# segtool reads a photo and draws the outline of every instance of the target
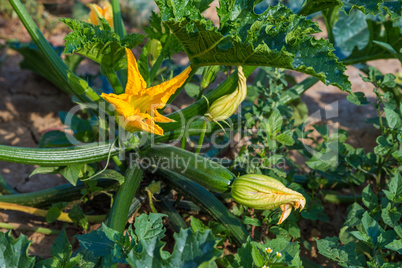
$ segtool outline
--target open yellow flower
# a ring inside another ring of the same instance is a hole
[[[141,130],[159,135],[163,135],[163,129],[154,123],[157,122],[174,122],[174,121],[160,114],[157,110],[164,107],[172,94],[185,82],[191,70],[191,67],[189,67],[177,76],[156,86],[148,88],[146,83],[140,73],[134,56],[131,50],[126,48],[126,52],[128,63],[128,79],[124,94],[117,95],[112,93],[108,94],[102,93],[101,97],[110,103],[114,105],[115,109],[120,116],[119,119],[119,124],[123,126],[126,130],[132,132]]]
[[[102,5],[103,5],[103,8],[99,6],[96,4],[87,4],[87,6],[90,10],[88,21],[88,22],[96,25],[100,25],[99,17],[100,18],[104,18],[109,24],[112,28],[114,28],[113,23],[113,13],[111,4],[107,1],[104,1]]]

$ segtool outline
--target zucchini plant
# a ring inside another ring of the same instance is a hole
[[[30,243],[24,235],[14,239],[11,233],[0,233],[0,265],[7,267],[115,267],[119,264],[142,267],[316,267],[312,261],[301,257],[301,246],[310,250],[313,244],[301,236],[300,221],[330,221],[324,210],[327,202],[353,204],[340,235],[341,246],[337,237],[319,239],[316,243],[320,254],[344,267],[399,267],[401,260],[396,253],[402,254],[401,212],[402,178],[400,174],[402,131],[401,82],[395,75],[383,73],[365,63],[372,60],[395,58],[401,60],[401,1],[308,0],[268,1],[221,0],[217,9],[219,27],[202,15],[212,1],[155,0],[160,12],[151,15],[145,34],[127,33],[121,14],[119,1],[89,5],[88,22],[65,18],[60,19],[71,30],[65,38],[64,59],[60,57],[42,34],[20,0],[8,0],[32,38],[32,44],[9,42],[8,46],[24,55],[23,66],[46,78],[61,90],[69,94],[77,105],[69,112],[60,112],[61,121],[73,132],[50,131],[43,136],[37,149],[0,145],[0,160],[39,166],[32,174],[60,174],[70,183],[34,193],[16,193],[0,176],[0,208],[17,210],[45,217],[48,222],[58,220],[76,224],[86,231],[91,222],[103,222],[97,230],[76,236],[79,246],[73,249],[66,231],[46,230],[51,233],[59,232],[48,260],[27,255]],[[346,72],[346,65],[354,65],[367,74],[362,80],[372,83],[377,99],[373,104],[379,116],[369,121],[381,130],[373,155],[346,143],[347,132],[340,130],[333,134],[318,124],[313,126],[323,139],[317,140],[303,125],[308,111],[300,96],[319,81],[345,92],[349,101],[357,105],[370,105],[363,92],[353,92]],[[83,56],[98,64],[110,90],[96,88],[74,72]],[[110,207],[104,215],[83,213],[82,206],[95,198]],[[172,104],[183,89],[193,98],[193,104],[180,110]],[[188,58],[188,66],[173,65],[170,57],[183,52]],[[246,142],[234,156],[227,157],[235,148],[233,135],[240,135]],[[308,75],[302,82],[297,83],[283,70],[291,70]],[[321,30],[312,17],[323,19],[328,38],[315,38]],[[224,241],[232,242],[237,252],[223,255]],[[338,187],[351,190],[352,194],[341,195],[332,191]],[[175,233],[168,238],[163,227],[167,221]],[[170,251],[165,250],[165,241],[173,236],[175,242]],[[187,215],[195,212],[207,216],[206,222]],[[370,183],[375,186],[375,193],[368,185],[359,195],[358,186]],[[306,166],[294,162],[292,157],[296,151]],[[149,215],[137,213],[141,205],[149,207]],[[307,146],[302,139],[310,139],[315,146]],[[140,48],[141,54],[136,58],[132,51]],[[219,74],[226,78],[216,86]],[[135,215],[134,225],[127,223]],[[257,70],[252,84],[250,77]],[[190,219],[190,229],[184,218]],[[368,211],[357,203],[363,202]]]

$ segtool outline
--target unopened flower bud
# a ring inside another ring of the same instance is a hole
[[[238,85],[235,91],[232,93],[221,97],[215,101],[213,103],[209,108],[208,113],[204,115],[209,119],[215,121],[220,121],[225,120],[231,116],[235,112],[242,101],[246,98],[247,92],[246,78],[245,77],[241,65],[238,68]]]
[[[204,68],[202,75],[202,79],[200,85],[202,90],[205,90],[211,84],[215,81],[218,75],[220,68],[220,66],[216,65],[212,65]]]
[[[102,5],[104,6],[102,7],[101,7],[96,4],[87,4],[87,6],[90,10],[88,21],[90,23],[97,25],[101,25],[100,21],[100,17],[106,20],[112,28],[114,28],[113,23],[113,13],[111,4],[107,1],[104,1]]]
[[[155,63],[160,54],[162,49],[162,45],[160,41],[156,39],[151,39],[147,44],[148,55],[149,59],[150,67],[152,67]]]
[[[256,174],[247,174],[234,180],[231,191],[231,195],[237,203],[244,205],[248,207],[261,210],[272,209],[280,207],[282,211],[282,214],[278,223],[280,224],[290,215],[293,206],[296,209],[300,207],[300,211],[304,208],[306,201],[303,195],[297,192],[287,188],[279,181],[268,176]]]

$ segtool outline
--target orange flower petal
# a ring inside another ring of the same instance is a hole
[[[123,94],[117,95],[112,93],[110,94],[101,93],[101,97],[110,103],[114,105],[115,109],[119,114],[124,116],[126,118],[135,114],[135,107],[131,106],[129,102],[130,96],[127,94]]]
[[[128,68],[128,76],[127,83],[125,91],[126,94],[133,95],[142,95],[142,92],[146,89],[147,85],[140,73],[138,69],[138,66],[135,58],[131,50],[127,48],[126,47],[126,52]]]
[[[173,120],[160,114],[157,110],[155,110],[153,111],[154,115],[154,118],[153,118],[155,122],[165,123],[174,122],[176,121],[174,120]]]
[[[167,81],[166,81],[159,85],[146,89],[145,93],[150,95],[153,96],[153,103],[156,104],[160,104],[155,108],[160,108],[164,107],[167,102],[172,94],[179,88],[181,87],[188,77],[188,76],[191,71],[191,67],[190,66],[187,68],[181,73],[175,77]]]

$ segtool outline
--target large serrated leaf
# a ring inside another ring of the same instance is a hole
[[[15,268],[24,267],[28,268],[34,266],[35,261],[35,257],[28,257],[28,249],[31,243],[25,235],[21,235],[16,239],[11,235],[11,231],[6,233],[0,232],[0,267]]]
[[[310,35],[320,31],[317,24],[301,16],[295,14],[289,9],[282,5],[270,6],[261,14],[254,14],[254,5],[259,1],[220,1],[220,7],[217,12],[220,19],[220,28],[215,27],[212,22],[201,16],[200,12],[195,6],[193,1],[189,1],[185,4],[180,1],[157,0],[161,13],[162,21],[166,23],[180,42],[193,65],[197,66],[216,65],[241,65],[270,66],[294,70],[318,77],[324,83],[334,85],[344,90],[350,90],[350,83],[344,74],[345,66],[337,61],[337,57],[332,52],[334,47],[327,41],[322,39],[317,40]]]
[[[95,25],[88,23],[67,18],[62,18],[61,21],[65,23],[73,32],[69,33],[65,38],[65,45],[66,45],[64,53],[73,53],[75,52],[89,58],[107,68],[112,68],[115,70],[123,69],[126,63],[125,56],[125,47],[130,48],[130,49],[138,45],[142,42],[144,37],[142,35],[132,34],[127,35],[122,39],[113,31],[107,23],[103,23],[102,26]]]
[[[305,0],[301,9],[299,13],[303,15],[307,15],[333,7],[341,4],[343,10],[348,14],[353,9],[359,10],[366,14],[377,15],[384,12],[388,13],[392,18],[396,18],[401,16],[402,6],[402,2],[398,0],[394,1],[374,0]]]
[[[136,220],[134,224],[135,228],[135,233],[140,240],[148,240],[154,237],[156,237],[160,239],[165,236],[165,230],[163,227],[163,223],[162,218],[166,216],[165,214],[155,213],[151,213],[150,215],[142,214],[138,217],[137,216]]]
[[[204,232],[194,232],[190,229],[181,229],[180,233],[174,235],[176,242],[172,254],[162,250],[165,244],[166,243],[160,241],[157,236],[149,240],[141,240],[142,247],[142,251],[139,252],[135,249],[131,250],[128,256],[127,260],[131,267],[147,267],[151,268],[180,267],[199,267],[208,264],[221,255],[222,252],[216,248],[217,240],[212,234],[210,229]]]
[[[374,20],[366,20],[369,33],[369,40],[366,46],[362,47],[364,48],[355,47],[350,55],[346,58],[341,60],[347,65],[352,64],[360,63],[372,60],[380,59],[395,58],[396,56],[389,50],[385,48],[377,42],[385,43],[392,47],[393,50],[398,52],[402,47],[402,39],[401,28],[393,25],[393,21],[378,22],[372,21]]]

